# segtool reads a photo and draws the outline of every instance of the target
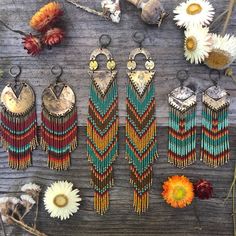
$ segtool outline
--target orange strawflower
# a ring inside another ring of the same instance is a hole
[[[164,182],[162,195],[165,201],[173,207],[176,208],[183,208],[192,203],[194,196],[194,189],[193,185],[187,177],[183,176],[179,176],[175,176],[169,177],[167,181]]]
[[[30,26],[34,29],[38,31],[42,31],[46,29],[47,29],[48,26],[56,22],[58,18],[58,17],[62,15],[63,13],[63,12],[59,3],[55,2],[50,2],[44,6],[37,12],[34,15],[31,19],[30,22]]]

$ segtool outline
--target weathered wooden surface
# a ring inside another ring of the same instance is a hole
[[[24,183],[35,181],[45,187],[56,180],[68,180],[73,182],[76,187],[80,188],[83,201],[80,212],[67,221],[62,222],[49,218],[41,203],[40,209],[39,228],[50,235],[72,236],[81,235],[145,235],[149,234],[158,235],[211,235],[233,235],[232,213],[232,206],[231,202],[224,206],[223,200],[227,193],[233,174],[234,158],[236,154],[236,91],[236,85],[228,78],[222,78],[221,84],[227,89],[231,90],[232,102],[230,113],[231,137],[231,144],[232,150],[230,163],[219,169],[208,168],[199,161],[185,170],[180,170],[168,164],[166,158],[167,131],[166,127],[159,128],[159,150],[160,156],[155,165],[153,186],[149,212],[142,216],[138,216],[133,212],[132,203],[132,189],[129,183],[128,163],[124,158],[124,138],[125,106],[126,66],[129,51],[137,45],[131,40],[132,33],[137,30],[145,31],[147,37],[144,44],[151,52],[157,64],[156,89],[158,126],[167,126],[167,93],[179,84],[175,78],[176,71],[180,69],[188,69],[191,74],[190,82],[195,84],[200,92],[211,84],[208,78],[208,69],[203,66],[192,66],[184,60],[182,47],[183,43],[183,32],[177,28],[172,20],[172,11],[179,1],[175,0],[163,0],[166,10],[171,13],[169,19],[162,25],[161,29],[145,25],[139,18],[139,14],[133,6],[126,2],[122,2],[123,13],[121,23],[116,25],[103,19],[86,13],[61,0],[65,11],[62,24],[66,28],[67,36],[63,44],[50,51],[45,50],[39,57],[31,57],[26,54],[21,44],[21,37],[0,26],[0,65],[5,71],[4,79],[0,84],[0,90],[10,79],[7,73],[11,64],[19,64],[23,69],[21,79],[29,82],[35,89],[37,97],[37,112],[40,117],[42,90],[54,79],[49,70],[52,64],[59,64],[63,66],[64,72],[63,78],[74,87],[77,97],[80,130],[79,147],[73,154],[72,167],[68,172],[57,172],[49,170],[46,166],[47,157],[41,150],[36,150],[33,157],[34,166],[24,171],[16,171],[8,169],[6,153],[0,150],[0,195],[15,194]],[[120,133],[120,155],[114,166],[115,170],[115,185],[111,192],[111,204],[110,211],[102,217],[93,212],[93,192],[89,184],[89,167],[86,157],[85,130],[88,96],[89,92],[88,61],[90,53],[97,45],[98,37],[103,33],[109,33],[113,40],[110,48],[117,62],[120,103],[121,128]],[[175,174],[185,174],[193,180],[201,178],[206,178],[213,182],[215,191],[213,199],[206,201],[198,201],[196,207],[198,213],[194,213],[194,205],[182,210],[173,209],[164,203],[160,195],[161,191],[161,183],[169,176]],[[42,0],[0,0],[0,18],[13,27],[29,32],[28,22],[33,13],[48,1]],[[218,14],[222,12],[227,4],[228,0],[212,0]],[[12,227],[7,227],[8,236],[29,235],[20,230]],[[229,28],[229,32],[235,31],[236,15],[234,14]],[[85,1],[81,0],[81,2],[90,6],[98,5],[93,0]],[[200,224],[203,230],[198,230],[199,223],[195,214],[199,216]],[[201,104],[199,102],[198,113],[200,119]]]

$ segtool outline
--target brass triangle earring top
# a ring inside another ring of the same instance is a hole
[[[24,169],[31,165],[32,161],[32,150],[36,149],[37,143],[37,124],[35,102],[35,95],[33,90],[31,86],[25,82],[18,81],[18,78],[21,73],[21,68],[18,66],[14,66],[10,68],[9,73],[15,80],[15,82],[11,82],[6,85],[1,94],[1,103],[2,107],[1,116],[1,129],[2,135],[1,140],[3,146],[8,153],[8,162],[10,167],[18,169]]]
[[[42,112],[41,117],[42,121],[41,128],[41,145],[44,151],[48,152],[48,165],[51,169],[60,170],[67,170],[70,166],[71,158],[71,152],[75,150],[77,146],[77,137],[78,133],[77,118],[76,99],[72,88],[66,83],[59,81],[63,71],[60,66],[53,66],[51,70],[52,74],[57,78],[55,83],[51,84],[43,91],[42,98]]]
[[[126,106],[127,106],[126,133],[126,158],[128,159],[130,166],[130,181],[134,188],[134,198],[133,203],[135,210],[138,214],[147,211],[149,204],[149,191],[152,185],[153,167],[154,160],[158,157],[157,148],[157,129],[155,113],[155,89],[153,80],[154,80],[155,71],[154,69],[155,65],[148,50],[142,47],[142,43],[144,40],[144,34],[136,33],[132,36],[135,42],[139,43],[139,47],[131,51],[127,65],[128,69],[128,78]],[[138,54],[141,54],[145,56],[145,70],[136,70],[137,65],[135,59]]]

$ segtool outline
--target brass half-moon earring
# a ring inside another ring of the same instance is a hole
[[[61,81],[60,78],[63,72],[62,68],[59,66],[53,66],[51,70],[52,74],[56,77],[56,82],[50,85],[43,91],[42,98],[42,110],[41,117],[42,121],[41,128],[41,145],[44,151],[48,153],[48,164],[49,168],[57,170],[65,170],[70,167],[71,159],[71,152],[75,150],[77,146],[77,136],[78,134],[76,100],[75,95],[71,87],[66,83]]]
[[[1,139],[3,147],[8,153],[8,162],[10,167],[18,169],[24,169],[28,167],[32,164],[32,151],[36,148],[37,144],[37,119],[36,114],[35,101],[36,101],[34,92],[31,86],[25,82],[18,81],[18,78],[21,73],[21,68],[18,66],[14,66],[10,68],[9,73],[15,80],[14,82],[9,82],[3,90],[1,96],[1,103],[2,107],[1,116],[1,129],[2,135]]]
[[[116,65],[111,53],[106,47],[110,44],[111,40],[110,35],[102,35],[99,40],[100,44],[100,48],[95,49],[91,54],[89,64],[91,81],[87,127],[87,155],[91,165],[91,182],[94,189],[94,208],[99,214],[103,214],[108,210],[109,204],[109,191],[112,186],[114,181],[112,164],[118,155],[118,92],[116,77],[117,73],[115,69]],[[104,55],[107,60],[107,70],[101,70],[97,61],[98,55]]]
[[[127,65],[128,69],[128,78],[126,106],[127,106],[126,133],[126,158],[128,159],[130,166],[130,181],[134,188],[134,197],[133,204],[136,212],[139,214],[146,211],[149,205],[149,191],[152,185],[153,167],[154,160],[158,157],[157,148],[157,127],[155,113],[155,88],[153,83],[155,72],[154,68],[155,66],[154,62],[151,57],[150,53],[145,49],[141,45],[144,40],[144,35],[136,32],[133,36],[135,42],[139,43],[140,47],[131,51]],[[135,59],[138,54],[141,54],[145,56],[145,70],[136,70],[136,63]]]

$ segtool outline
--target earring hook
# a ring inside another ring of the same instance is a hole
[[[101,48],[107,48],[110,44],[112,39],[111,39],[110,35],[106,34],[102,34],[99,38],[99,44]]]
[[[221,78],[221,74],[219,70],[213,69],[211,69],[209,73],[209,77],[213,83],[215,87],[216,86],[217,88],[220,78]],[[215,74],[214,72],[216,72],[216,75],[217,77],[214,78],[212,77],[213,73]]]
[[[20,76],[21,72],[21,67],[17,65],[12,65],[14,66],[11,66],[9,70],[9,74],[15,79],[15,83],[17,83],[17,78]]]
[[[132,38],[134,41],[134,42],[138,43],[140,48],[142,48],[142,44],[145,39],[145,37],[144,33],[140,32],[134,32],[132,36]]]
[[[176,78],[179,80],[181,88],[183,88],[184,84],[184,83],[189,77],[189,72],[186,70],[179,70],[178,72],[177,70]]]
[[[51,68],[51,72],[56,78],[56,83],[58,83],[62,74],[63,74],[63,68],[59,65],[53,65]]]

